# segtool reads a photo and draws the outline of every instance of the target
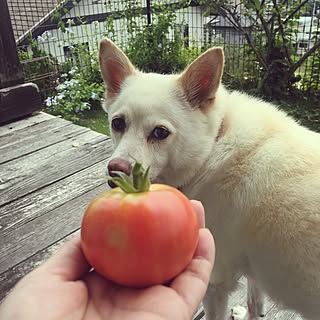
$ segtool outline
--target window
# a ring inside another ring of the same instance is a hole
[[[299,48],[303,48],[307,49],[308,47],[308,43],[306,42],[299,42],[298,45]]]

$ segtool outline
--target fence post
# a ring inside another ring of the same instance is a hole
[[[0,10],[1,14],[0,23],[0,123],[6,123],[30,114],[33,112],[42,108],[42,103],[38,87],[34,84],[30,83],[24,83],[24,78],[22,65],[20,63],[9,13],[7,2],[7,0],[0,0]]]
[[[10,86],[20,84],[24,82],[23,70],[21,65],[19,59],[17,51],[13,32],[8,7],[6,0],[0,0],[0,10],[1,14],[0,25],[0,89]]]
[[[146,0],[146,5],[147,9],[146,12],[147,16],[147,20],[148,26],[150,26],[152,22],[151,17],[151,0]]]

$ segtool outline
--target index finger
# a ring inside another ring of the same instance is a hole
[[[81,246],[80,232],[77,232],[75,236],[65,244],[51,257],[40,267],[45,268],[47,272],[57,275],[64,279],[68,281],[72,281],[80,279],[84,274],[90,270],[90,266],[84,256]]]
[[[176,291],[178,295],[182,298],[190,313],[190,319],[194,315],[204,296],[207,288],[214,263],[215,249],[213,237],[208,229],[199,229],[199,242],[194,257],[191,262],[183,272],[177,277],[173,281],[170,286],[170,287]]]

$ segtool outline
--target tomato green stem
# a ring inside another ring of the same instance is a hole
[[[136,161],[131,171],[131,175],[129,176],[122,172],[118,171],[113,171],[119,176],[115,177],[108,177],[108,180],[112,181],[126,193],[136,193],[145,192],[149,191],[150,187],[150,180],[149,176],[150,166],[145,170],[143,167],[141,162]]]

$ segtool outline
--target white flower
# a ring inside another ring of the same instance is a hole
[[[49,108],[52,104],[52,100],[51,97],[48,97],[45,101],[46,104]]]
[[[59,93],[56,98],[58,99],[56,100],[62,100],[65,96],[65,94],[63,93]]]
[[[95,26],[97,26],[99,23],[99,21],[93,21],[91,24]]]
[[[98,94],[96,93],[92,93],[91,98],[91,99],[95,100],[98,99]]]
[[[42,36],[45,40],[49,40],[50,36],[51,38],[51,33],[49,31],[45,31]]]
[[[50,107],[56,104],[57,102],[56,97],[48,97],[45,101],[46,105],[49,107]]]
[[[74,23],[73,19],[70,19],[70,17],[67,21],[67,25],[70,27],[72,25],[74,25]]]
[[[71,75],[75,74],[76,72],[76,70],[75,69],[71,69],[68,73]]]
[[[44,43],[45,41],[45,40],[42,36],[38,36],[37,39],[38,42],[40,43]]]
[[[70,84],[71,86],[79,83],[79,81],[75,79],[71,79],[69,82],[69,86]]]
[[[86,102],[83,102],[81,106],[81,110],[90,110],[90,104]]]
[[[58,90],[64,90],[66,88],[66,84],[64,83],[60,84],[55,88]]]
[[[65,72],[64,74],[61,75],[61,77],[65,77],[64,78],[68,76]]]

